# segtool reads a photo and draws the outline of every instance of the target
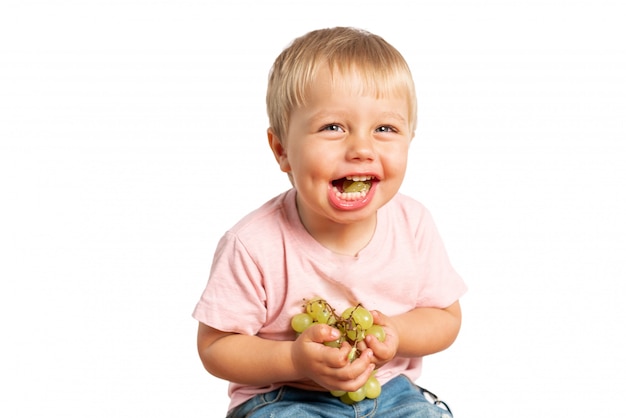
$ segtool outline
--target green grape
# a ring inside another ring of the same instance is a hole
[[[370,188],[371,187],[370,183],[362,182],[364,181],[359,181],[345,180],[343,183],[343,190],[345,193],[356,192],[360,192],[364,191],[367,192]]]
[[[364,386],[365,397],[370,398],[368,399],[373,399],[377,398],[380,394],[382,389],[380,384],[377,378],[372,374]]]
[[[374,335],[380,342],[384,342],[386,337],[386,334],[384,329],[381,325],[374,324],[369,328],[365,331],[365,335]]]
[[[292,317],[291,322],[292,329],[297,332],[300,333],[307,329],[307,328],[313,324],[313,318],[309,314],[305,313],[298,313]]]
[[[373,317],[371,313],[366,309],[362,306],[358,305],[360,306],[355,307],[352,313],[352,317],[356,324],[360,326],[363,330],[369,329],[373,324]]]
[[[340,399],[342,402],[348,405],[353,405],[351,404],[357,403],[355,401],[350,398],[349,393],[346,392],[346,393],[341,396]]]
[[[314,314],[313,318],[316,322],[324,324],[328,324],[332,317],[332,313],[331,311],[327,309],[322,309],[324,310],[319,310],[314,312]]]
[[[359,402],[365,399],[365,389],[366,388],[362,387],[356,391],[352,392],[348,392],[348,396],[351,400],[355,402]]]
[[[358,351],[356,347],[353,347],[349,353],[348,355],[348,359],[351,363],[352,362],[358,357]]]
[[[337,339],[338,340],[328,341],[324,342],[323,344],[327,346],[336,348],[340,348],[345,340],[345,337],[342,336]]]
[[[306,301],[306,302],[304,306],[305,309],[303,310],[307,313],[312,314],[313,310],[313,305],[317,305],[322,303],[322,299],[317,297]]]
[[[352,316],[352,314],[356,308],[357,307],[348,307],[350,308],[346,308],[342,313],[341,317],[344,319],[350,319]]]
[[[304,304],[304,312],[294,315],[291,321],[292,328],[298,335],[312,325],[318,323],[330,325],[340,331],[340,337],[333,341],[323,342],[325,346],[338,348],[342,346],[344,342],[348,342],[352,347],[348,354],[348,359],[350,363],[360,356],[361,352],[357,347],[357,343],[364,340],[366,335],[373,335],[380,341],[384,341],[386,337],[385,332],[382,326],[374,324],[372,313],[360,304],[344,310],[341,316],[336,315],[335,311],[327,301],[319,297],[315,297]],[[351,405],[361,401],[366,398],[373,399],[377,398],[381,392],[381,386],[373,372],[364,386],[353,392],[339,391],[330,391],[331,395],[340,399],[343,403]]]
[[[354,342],[358,342],[363,340],[365,336],[365,332],[364,330],[360,328],[361,327],[357,325],[352,329],[346,330],[345,334],[348,339]]]
[[[348,339],[354,341],[362,341],[365,336],[365,331],[373,325],[373,318],[370,312],[359,304],[358,306],[345,309],[341,316],[343,318],[345,325],[345,333]]]
[[[349,341],[356,342],[361,341],[365,338],[364,329],[360,325],[356,323],[352,317],[343,318],[343,326],[342,331]]]
[[[326,301],[320,298],[316,298],[308,302],[306,306],[306,312],[317,322],[327,324],[332,315],[332,310]]]

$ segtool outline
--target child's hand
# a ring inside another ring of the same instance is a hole
[[[380,312],[374,310],[371,311],[375,324],[381,325],[385,331],[385,338],[384,342],[380,342],[374,335],[368,335],[365,339],[365,346],[372,350],[373,354],[373,358],[372,361],[376,364],[376,368],[379,368],[394,358],[398,350],[399,340],[398,332],[392,321],[386,316]]]
[[[364,350],[360,357],[350,363],[348,356],[352,348],[349,344],[345,343],[339,348],[325,346],[323,343],[333,341],[340,337],[339,330],[327,325],[319,324],[307,328],[294,342],[291,352],[293,364],[298,373],[312,380],[321,386],[329,390],[356,391],[365,384],[374,368],[372,350],[368,349]]]

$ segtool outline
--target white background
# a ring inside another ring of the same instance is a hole
[[[0,368],[0,415],[7,417],[223,417],[228,402],[225,383],[205,373],[197,356],[192,310],[205,284],[216,242],[224,231],[242,216],[289,186],[266,145],[265,82],[273,58],[295,37],[313,29],[338,25],[363,27],[384,37],[402,51],[414,72],[419,98],[419,122],[403,191],[424,202],[433,213],[454,264],[471,288],[462,301],[465,324],[454,347],[426,359],[422,383],[449,402],[457,417],[616,416],[622,408],[626,369],[624,358],[626,214],[626,60],[624,12],[619,1],[281,1],[42,1],[10,0],[0,4]]]

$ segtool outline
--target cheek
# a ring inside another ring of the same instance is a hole
[[[406,170],[407,165],[408,161],[408,147],[404,146],[398,146],[391,150],[387,153],[384,161],[385,163],[386,171],[399,174],[403,174]]]
[[[327,150],[309,149],[305,152],[301,152],[294,156],[295,158],[291,160],[291,167],[301,175],[303,176],[316,177],[325,176],[330,168],[330,164],[331,158],[329,158],[330,153]]]

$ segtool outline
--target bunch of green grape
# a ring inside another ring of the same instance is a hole
[[[340,348],[346,341],[352,348],[348,357],[350,362],[359,357],[360,353],[357,344],[365,339],[366,335],[374,335],[381,342],[385,340],[385,332],[382,326],[373,323],[373,315],[360,304],[345,309],[341,315],[336,314],[334,308],[325,300],[321,298],[315,298],[304,302],[304,311],[293,316],[291,321],[291,325],[294,331],[299,334],[311,326],[317,324],[326,324],[339,330],[341,334],[337,340],[323,343],[328,346]],[[376,377],[374,371],[364,386],[353,392],[335,391],[329,392],[334,396],[339,397],[344,403],[351,404],[367,398],[372,399],[379,397],[381,390],[381,386]]]

